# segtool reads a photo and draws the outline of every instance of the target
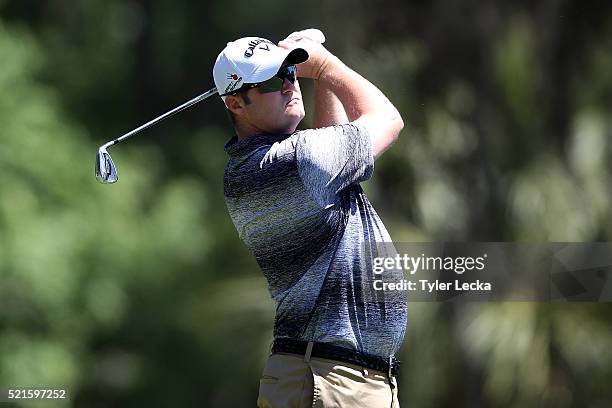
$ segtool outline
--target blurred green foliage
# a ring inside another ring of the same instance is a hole
[[[382,89],[399,108],[407,125],[398,143],[377,162],[375,177],[364,186],[396,241],[446,240],[607,241],[612,235],[611,209],[612,8],[605,1],[491,2],[316,1],[306,4],[240,0],[236,2],[102,1],[77,2],[0,0],[0,386],[55,386],[68,388],[72,398],[65,406],[182,406],[253,407],[271,336],[274,308],[254,260],[238,239],[224,206],[222,179],[226,157],[221,147],[233,134],[221,102],[209,100],[112,151],[121,179],[115,186],[99,185],[92,176],[96,147],[212,86],[213,59],[226,42],[248,34],[279,40],[296,29],[319,26],[326,34],[328,48]],[[410,325],[401,356],[404,362],[400,382],[401,404],[420,407],[505,406],[605,407],[612,403],[612,317],[610,305],[510,303],[450,305],[411,304]],[[303,83],[306,95],[312,95],[311,85]]]

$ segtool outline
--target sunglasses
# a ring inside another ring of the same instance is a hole
[[[268,93],[277,92],[282,90],[285,79],[289,80],[293,85],[297,77],[297,69],[295,65],[289,65],[281,68],[275,75],[275,76],[265,81],[258,83],[249,84],[245,84],[238,90],[231,94],[234,94],[252,88],[257,88],[260,93]]]

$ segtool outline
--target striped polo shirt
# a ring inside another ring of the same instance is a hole
[[[391,237],[358,183],[371,177],[374,165],[371,141],[366,129],[357,123],[299,131],[292,134],[258,134],[239,141],[234,137],[224,146],[229,157],[224,176],[224,195],[228,210],[239,236],[255,257],[268,283],[268,289],[277,306],[273,337],[325,342],[384,357],[395,354],[402,343],[407,324],[407,301],[405,292],[374,290],[373,278],[398,283],[403,277],[401,271],[388,271],[377,277],[372,276],[372,258],[382,255],[376,243],[391,243]]]

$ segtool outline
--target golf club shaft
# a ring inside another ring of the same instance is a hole
[[[217,93],[217,88],[213,88],[200,95],[199,95],[194,98],[158,117],[125,134],[120,137],[109,142],[102,146],[105,148],[107,148],[116,144],[146,129],[175,114],[180,112],[201,101]]]

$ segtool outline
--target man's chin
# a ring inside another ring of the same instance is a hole
[[[294,133],[297,127],[302,120],[305,116],[305,113],[303,109],[296,109],[296,106],[290,106],[292,105],[286,107],[285,111],[281,115],[282,121],[277,122],[277,125],[280,125],[279,133],[289,134]]]
[[[305,116],[305,112],[303,106],[288,106],[285,112],[288,116],[289,116],[294,120],[301,121]]]
[[[295,119],[286,122],[286,126],[283,127],[285,128],[278,133],[288,134],[291,134],[295,132],[299,124],[303,118],[303,116],[297,116],[293,118]]]

